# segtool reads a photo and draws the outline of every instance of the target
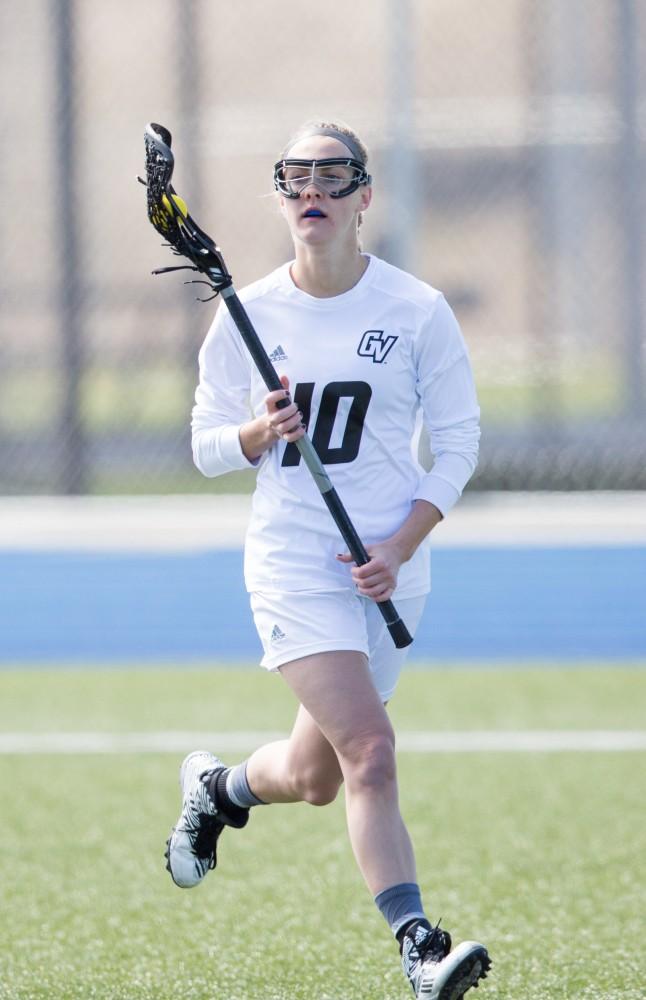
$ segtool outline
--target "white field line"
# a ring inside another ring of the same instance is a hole
[[[0,754],[44,754],[185,753],[197,748],[212,748],[219,753],[247,752],[265,743],[286,737],[286,733],[263,731],[239,731],[215,732],[195,731],[103,732],[22,732],[0,732]],[[416,731],[401,732],[396,739],[399,752],[436,753],[485,752],[555,752],[574,751],[581,752],[646,751],[646,730],[527,730],[523,731]]]

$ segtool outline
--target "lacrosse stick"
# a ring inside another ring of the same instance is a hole
[[[233,320],[265,384],[270,391],[282,390],[283,386],[248,316],[233,287],[232,280],[220,250],[209,236],[197,225],[188,212],[185,202],[178,196],[171,183],[175,158],[171,150],[171,133],[160,124],[151,123],[145,128],[146,179],[138,178],[147,188],[148,219],[176,255],[187,258],[190,264],[155,269],[153,275],[178,270],[190,270],[198,272],[205,277],[194,282],[206,284],[213,294],[207,301],[221,293]],[[305,434],[295,444],[307,466],[356,564],[363,565],[369,561],[369,557],[309,437]],[[377,603],[396,647],[403,648],[413,641],[391,600]],[[277,403],[279,408],[289,405],[289,397]]]

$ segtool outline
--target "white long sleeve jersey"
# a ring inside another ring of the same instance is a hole
[[[445,515],[457,500],[478,462],[479,412],[467,350],[456,320],[441,292],[371,255],[362,278],[347,293],[331,298],[315,298],[294,286],[288,263],[238,293],[277,372],[289,376],[290,393],[304,415],[310,437],[364,544],[386,539],[403,524],[416,498],[430,501]],[[334,557],[347,549],[296,446],[279,440],[261,457],[245,546],[245,579],[248,590],[320,591],[352,586],[350,567]],[[266,412],[264,401],[267,391],[227,310],[222,303],[200,352],[200,377],[192,420],[193,455],[197,466],[207,477],[253,466],[241,451],[239,425]],[[395,598],[421,595],[431,588],[428,540],[400,570]],[[427,474],[412,451],[420,412],[429,433],[434,464]]]

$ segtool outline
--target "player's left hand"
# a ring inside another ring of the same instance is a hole
[[[378,602],[390,599],[396,587],[398,572],[403,560],[395,546],[385,541],[366,546],[366,550],[370,558],[369,562],[361,566],[353,566],[351,574],[360,596],[368,597]],[[347,552],[336,555],[337,560],[344,563],[353,563],[353,556]]]

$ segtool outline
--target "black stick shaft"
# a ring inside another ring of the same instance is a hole
[[[304,435],[296,444],[316,483],[329,510],[356,564],[363,565],[369,561],[369,557],[344,506],[308,436]],[[283,387],[262,343],[232,285],[230,285],[222,290],[221,294],[249,352],[269,391],[280,391]],[[396,647],[403,648],[411,644],[413,640],[391,600],[376,602]]]

